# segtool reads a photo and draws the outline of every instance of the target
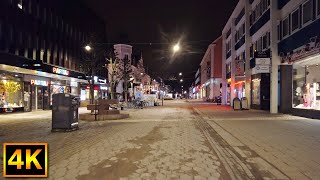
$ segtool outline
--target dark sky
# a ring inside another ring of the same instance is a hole
[[[153,76],[162,76],[165,74],[172,76],[177,75],[181,71],[184,75],[184,87],[189,86],[194,80],[194,75],[209,44],[218,37],[220,36],[222,30],[238,1],[236,0],[225,0],[221,1],[213,0],[190,0],[186,1],[176,0],[116,0],[112,1],[106,0],[85,0],[86,4],[99,16],[106,22],[107,30],[107,37],[109,41],[117,43],[127,39],[133,46],[134,50],[142,50],[145,64],[148,68],[148,72]],[[182,51],[173,57],[171,50],[172,44],[179,40],[181,41]]]

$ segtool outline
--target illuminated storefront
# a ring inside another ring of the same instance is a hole
[[[24,58],[11,57],[14,55],[0,53],[0,59],[2,59],[2,64],[0,64],[0,112],[9,112],[24,111],[43,110],[50,109],[52,104],[52,95],[56,93],[70,93],[74,95],[80,95],[80,83],[87,83],[84,74],[79,72],[42,63],[42,61],[31,60]]]
[[[23,110],[24,105],[23,102],[23,82],[21,78],[12,74],[4,73],[2,72],[0,75],[0,111],[3,112],[12,112],[19,111]]]
[[[290,58],[286,57],[283,61],[284,62],[280,67],[280,73],[281,77],[280,84],[280,111],[284,113],[289,113],[295,115],[320,119],[320,42],[318,42],[318,46],[314,46],[311,48],[307,46],[303,49],[294,53],[290,57],[291,62],[287,60]]]

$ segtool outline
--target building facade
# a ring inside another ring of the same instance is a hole
[[[80,88],[81,84],[87,83],[85,75],[81,72],[80,65],[81,54],[84,49],[85,44],[89,42],[89,36],[91,33],[102,34],[101,38],[102,40],[105,32],[105,27],[104,23],[79,2],[75,1],[50,0],[46,1],[30,0],[5,0],[1,2],[0,11],[0,73],[1,78],[0,87],[0,106],[1,112],[26,111],[45,109],[49,109],[52,103],[52,94],[57,93],[69,93],[79,96],[81,91]]]
[[[320,30],[319,19],[319,0],[240,0],[225,26],[222,32],[223,42],[223,71],[224,81],[223,86],[230,87],[230,91],[223,92],[223,102],[228,102],[229,96],[231,100],[237,97],[246,97],[251,107],[255,109],[270,110],[271,113],[284,112],[303,112],[296,109],[311,110],[317,109],[317,101],[318,81],[316,77],[320,74],[316,69],[319,58],[319,34]]]
[[[201,98],[204,100],[212,102],[216,100],[218,96],[220,100],[220,98],[222,91],[222,41],[222,37],[218,37],[215,41],[211,43],[207,49],[205,54],[200,64],[201,75],[200,77],[201,87],[200,85],[201,91]]]
[[[192,98],[194,99],[198,99],[202,98],[201,93],[202,95],[201,82],[201,67],[199,67],[195,75],[195,80],[194,85],[192,89],[192,95],[193,93]]]

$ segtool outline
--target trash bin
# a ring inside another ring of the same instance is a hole
[[[78,125],[79,115],[78,110],[80,102],[80,98],[78,96],[74,96],[70,94],[59,93],[57,94],[53,94],[52,97],[52,130],[53,132],[60,131],[71,131],[76,130],[78,129]]]
[[[236,97],[236,98],[233,99],[233,109],[236,110],[241,110],[241,103],[240,99]]]
[[[241,100],[241,108],[245,110],[248,110],[249,109],[248,104],[248,99],[246,97],[242,97]]]
[[[217,96],[216,99],[216,101],[217,105],[221,105],[221,100],[222,102],[221,96]]]

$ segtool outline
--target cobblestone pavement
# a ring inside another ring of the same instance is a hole
[[[130,118],[125,120],[117,121],[111,121],[89,122],[80,121],[80,130],[67,133],[51,133],[51,125],[50,112],[42,111],[42,112],[0,116],[0,134],[1,142],[49,142],[49,179],[65,179],[69,180],[76,179],[217,179],[221,178],[228,179],[228,175],[217,156],[202,132],[196,125],[196,121],[197,117],[187,108],[185,103],[179,101],[176,105],[161,107],[148,108],[135,110],[129,110]],[[178,105],[183,106],[183,108],[177,107]]]
[[[245,163],[250,163],[259,170],[260,174],[268,175],[276,179],[319,179],[320,175],[320,157],[318,154],[320,150],[320,121],[316,120],[281,114],[273,115],[265,112],[257,111],[234,111],[227,107],[219,106],[194,104],[198,112],[223,140],[229,145],[228,149],[241,159]]]
[[[226,106],[218,106],[207,103],[176,101],[165,101],[165,107],[155,107],[142,109],[126,110],[130,114],[130,118],[124,120],[88,122],[80,121],[80,130],[66,133],[51,133],[51,111],[40,111],[28,113],[0,115],[0,143],[7,142],[49,142],[49,179],[64,179],[68,180],[77,179],[83,180],[90,179],[181,179],[185,180],[192,179],[198,180],[205,179],[317,179],[320,175],[319,167],[320,157],[315,154],[319,151],[320,121],[279,114],[275,115],[259,111],[234,111]],[[2,154],[0,154],[0,166],[2,166]],[[2,176],[2,168],[0,168],[0,179]],[[80,112],[87,112],[81,108]]]

